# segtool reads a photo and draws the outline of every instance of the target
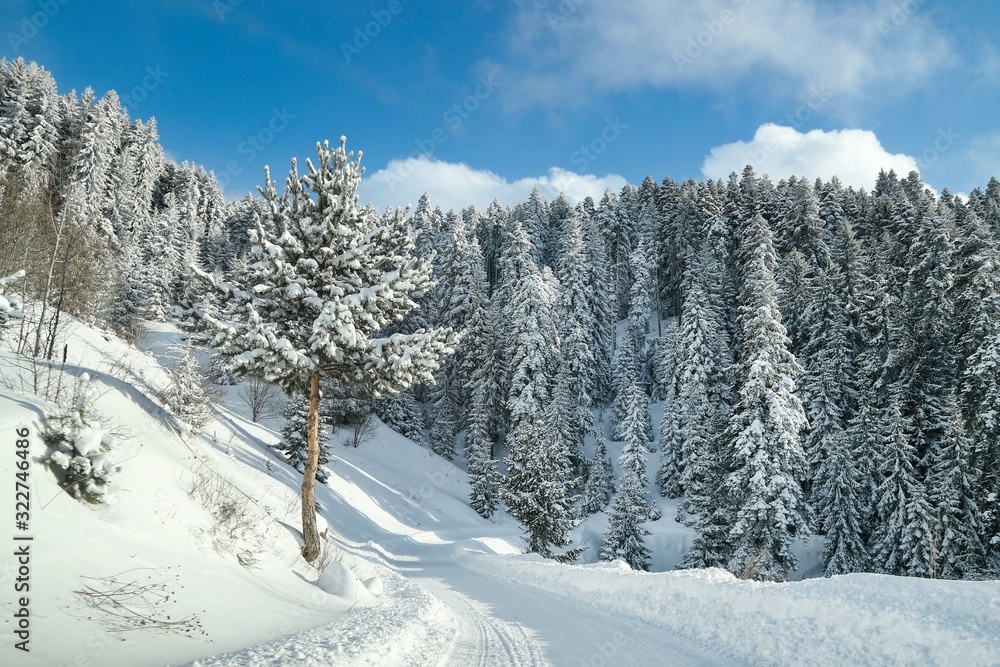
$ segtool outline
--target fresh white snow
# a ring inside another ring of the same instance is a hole
[[[172,327],[153,324],[142,353],[105,333],[72,323],[66,376],[89,372],[101,394],[96,403],[116,441],[108,457],[122,469],[112,480],[107,505],[86,506],[60,490],[42,460],[46,452],[38,434],[45,403],[21,388],[29,369],[9,352],[0,352],[5,387],[0,385],[0,438],[5,439],[2,473],[10,481],[15,471],[12,444],[18,425],[31,427],[31,653],[12,649],[14,549],[4,548],[0,557],[1,665],[199,666],[368,665],[1000,665],[1000,582],[958,582],[857,575],[774,584],[741,581],[720,570],[635,572],[618,563],[563,565],[525,554],[519,526],[504,514],[485,522],[468,507],[464,471],[382,426],[373,439],[357,448],[336,446],[328,484],[316,490],[328,534],[337,547],[323,576],[298,558],[298,476],[266,447],[277,440],[276,423],[253,425],[237,398],[237,387],[225,387],[215,417],[202,432],[189,434],[155,399],[170,379],[166,367],[181,342]],[[197,616],[204,633],[189,636],[146,629],[112,631],[107,614],[89,609],[75,592],[113,575],[120,581],[149,581],[173,592],[159,610],[174,620]],[[673,567],[690,542],[690,531],[672,521],[676,506],[662,502],[663,519],[650,524],[655,571]],[[196,484],[202,491],[229,488],[247,513],[247,524],[231,538],[219,532],[217,521],[192,492]],[[592,561],[607,520],[599,513],[574,532],[577,543],[590,545],[584,559]],[[800,545],[804,573],[809,574],[816,546]],[[242,566],[237,557],[250,553],[255,561]]]

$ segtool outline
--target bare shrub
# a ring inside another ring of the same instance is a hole
[[[176,576],[165,572],[171,568],[138,568],[107,577],[92,577],[84,576],[82,588],[73,592],[94,615],[89,618],[100,622],[111,631],[122,632],[137,630],[179,634],[190,637],[207,636],[198,613],[174,619],[169,613],[169,603],[176,598]]]
[[[250,412],[252,421],[256,423],[263,419],[272,419],[280,416],[283,407],[282,394],[274,384],[257,377],[249,377],[238,390],[238,395]]]
[[[258,512],[254,511],[252,501],[228,480],[203,465],[193,473],[190,486],[190,494],[212,517],[214,522],[210,532],[213,538],[213,544],[217,550],[232,554],[245,567],[252,567],[258,562],[261,549],[261,536],[257,528],[261,518]]]
[[[376,423],[373,412],[368,412],[363,416],[359,422],[352,425],[349,437],[344,444],[349,444],[356,448],[360,445],[370,441],[374,435],[376,430]]]
[[[325,535],[321,535],[321,546],[319,555],[310,565],[315,571],[317,576],[321,575],[331,563],[337,561],[341,562],[344,561],[345,554],[335,542]]]

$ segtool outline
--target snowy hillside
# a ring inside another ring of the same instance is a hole
[[[337,445],[317,497],[330,544],[324,577],[299,558],[298,475],[268,445],[278,440],[275,429],[250,422],[233,386],[226,388],[202,430],[190,433],[158,401],[182,341],[168,325],[153,325],[140,351],[110,335],[74,322],[70,327],[66,368],[42,373],[41,378],[68,391],[76,377],[87,372],[99,394],[95,406],[115,438],[110,456],[121,470],[111,478],[108,503],[88,506],[61,490],[45,463],[47,451],[39,436],[43,411],[53,408],[28,390],[35,377],[28,362],[6,351],[0,357],[0,434],[9,441],[2,472],[9,481],[18,471],[13,445],[18,428],[30,430],[30,528],[19,535],[30,535],[30,654],[13,649],[19,603],[9,594],[2,599],[5,642],[0,659],[4,665],[311,665],[566,664],[1000,665],[1000,582],[943,582],[876,575],[851,575],[783,584],[744,582],[721,570],[639,573],[620,563],[562,565],[524,552],[521,527],[504,514],[486,522],[470,509],[465,471],[383,426],[359,448]],[[651,524],[658,553],[682,553],[691,535],[671,520],[673,509],[664,504],[665,518]],[[0,563],[4,589],[10,590],[20,567],[9,547]],[[581,544],[603,531],[599,514],[579,530]]]

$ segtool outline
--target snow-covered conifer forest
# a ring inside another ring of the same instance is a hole
[[[147,350],[151,333],[184,336],[161,386],[130,381],[181,425],[177,436],[192,439],[228,424],[237,442],[260,422],[272,429],[262,453],[243,457],[214,438],[206,448],[230,449],[221,466],[267,460],[267,475],[283,475],[297,494],[302,472],[317,479],[320,525],[335,533],[348,505],[394,503],[339,495],[358,460],[390,428],[416,444],[471,510],[460,525],[517,525],[523,550],[561,563],[615,561],[634,570],[684,569],[767,582],[862,573],[934,579],[987,580],[1000,578],[1000,181],[993,179],[963,198],[929,189],[916,174],[880,173],[870,193],[831,180],[770,179],[747,168],[725,180],[696,182],[653,178],[573,204],[558,193],[533,192],[526,202],[444,211],[429,193],[405,211],[356,206],[360,156],[325,143],[308,163],[272,165],[259,194],[227,203],[212,173],[197,165],[166,160],[154,121],[129,118],[115,92],[57,94],[56,82],[41,66],[20,59],[0,62],[0,313],[7,392],[16,390],[49,412],[48,464],[35,463],[32,474],[80,487],[71,502],[101,505],[130,467],[143,466],[141,447],[129,460],[115,459],[116,438],[91,419],[93,377],[74,370],[72,326],[100,330]],[[205,408],[236,396],[236,386],[254,414],[238,429],[232,412]],[[567,590],[590,595],[585,571],[564,581]],[[86,378],[63,386],[52,370]],[[379,543],[378,535],[360,535],[344,544]],[[542,568],[530,559],[511,578]],[[69,400],[88,407],[56,413]],[[421,510],[430,495],[410,494]]]

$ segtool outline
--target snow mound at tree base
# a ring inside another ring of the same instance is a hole
[[[358,599],[360,583],[350,568],[342,562],[335,561],[328,564],[317,580],[316,585],[322,590],[330,594],[350,599]]]

